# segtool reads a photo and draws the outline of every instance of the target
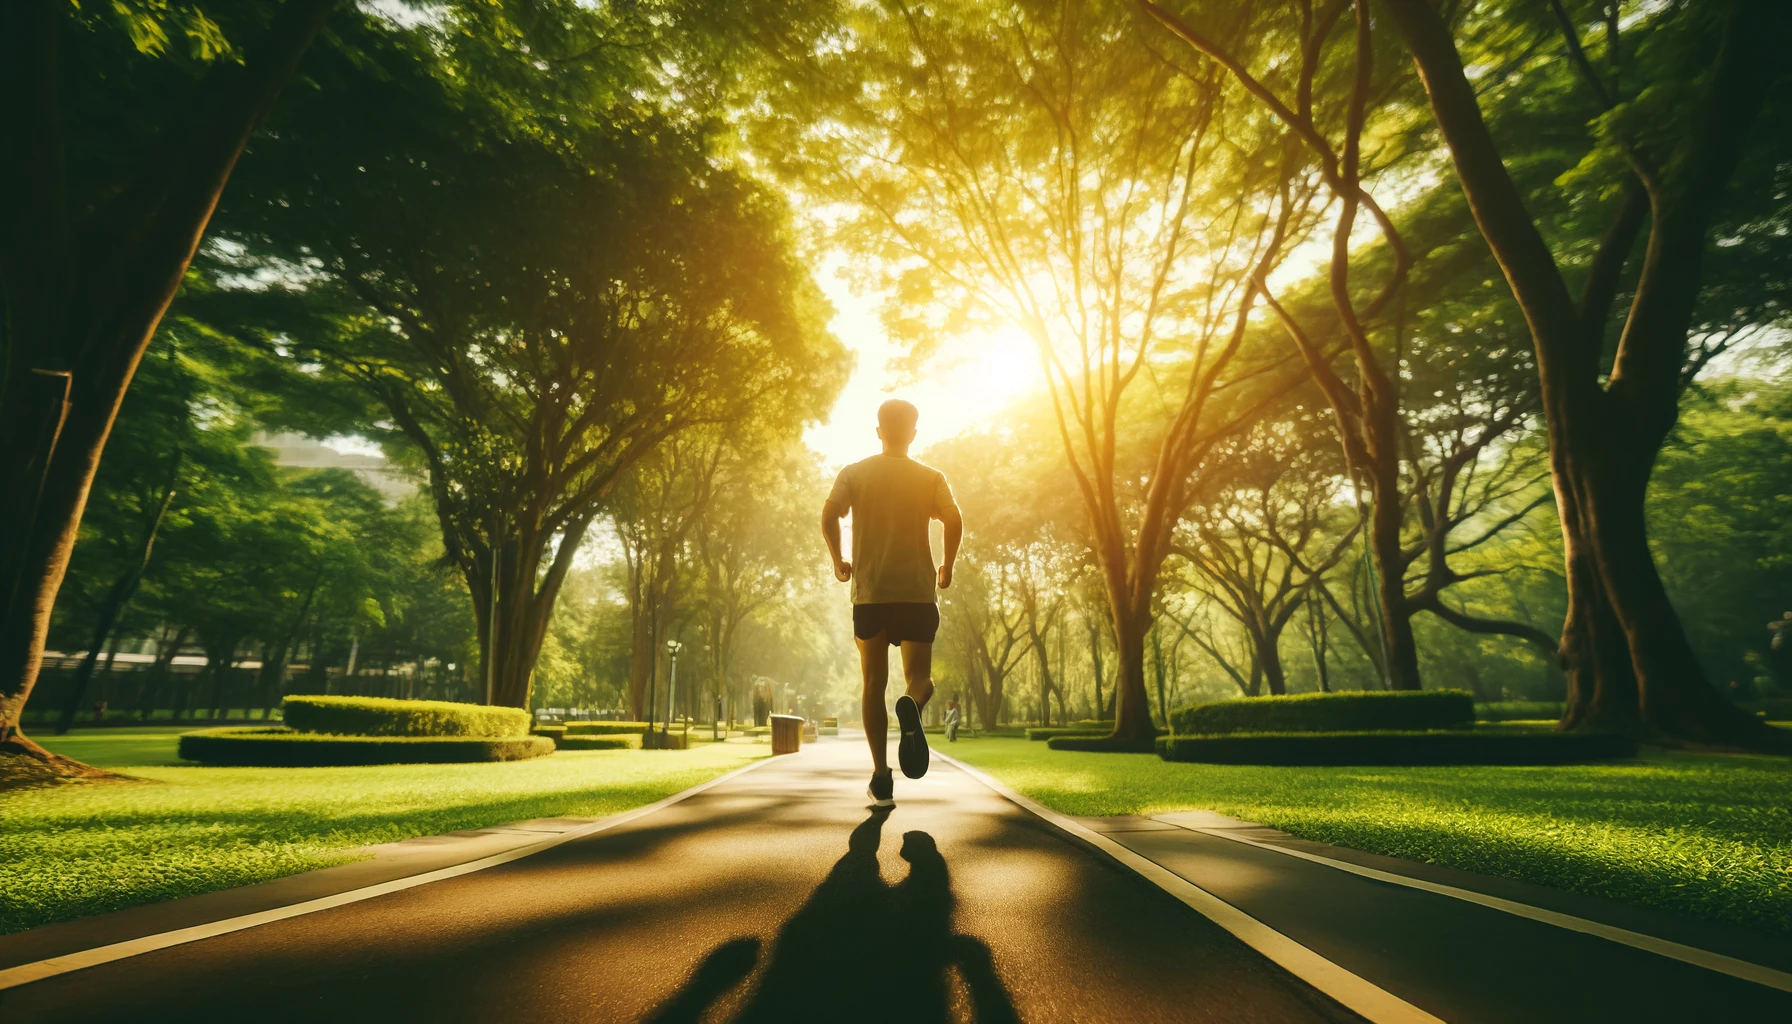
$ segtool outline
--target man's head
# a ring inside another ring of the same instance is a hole
[[[878,436],[886,445],[905,449],[915,438],[918,410],[911,403],[898,399],[892,399],[883,403],[878,410]]]

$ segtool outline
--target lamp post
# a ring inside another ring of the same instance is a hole
[[[716,672],[715,685],[714,711],[715,715],[712,725],[712,741],[720,741],[720,726],[723,707],[722,688],[720,673]],[[714,668],[715,662],[713,655],[713,645],[706,644],[703,650],[710,655],[710,663]]]
[[[665,643],[670,657],[669,689],[668,698],[668,711],[662,731],[663,736],[669,733],[669,721],[675,707],[676,693],[676,665],[678,655],[684,645],[675,639],[670,639]]]
[[[499,562],[503,542],[502,529],[494,514],[494,527],[491,546],[491,575],[488,614],[486,665],[486,705],[492,705],[495,699],[495,679],[498,648],[497,635],[499,624],[499,597],[500,577]]]

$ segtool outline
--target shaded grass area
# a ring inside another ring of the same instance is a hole
[[[269,879],[361,858],[356,847],[540,817],[608,815],[649,803],[767,755],[769,747],[750,743],[708,744],[685,752],[609,751],[567,752],[521,762],[319,768],[211,768],[187,766],[174,755],[180,729],[81,731],[41,742],[60,753],[148,781],[70,784],[0,793],[0,933]]]
[[[961,740],[950,753],[995,775],[1029,796],[1065,814],[1099,816],[1207,809],[1276,827],[1302,838],[1479,872],[1792,935],[1792,760],[1764,756],[1661,753],[1609,764],[1536,767],[1281,767],[1170,763],[1149,755],[1060,752],[1021,740]]]

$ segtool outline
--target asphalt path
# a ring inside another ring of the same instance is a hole
[[[0,991],[0,1021],[307,1020],[778,1022],[813,1020],[931,1022],[1343,1021],[1360,1019],[1143,879],[1015,806],[956,769],[938,762],[925,780],[898,779],[894,811],[873,812],[863,793],[869,765],[862,743],[842,740],[807,747],[636,821],[497,867]]]

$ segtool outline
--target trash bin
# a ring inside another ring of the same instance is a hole
[[[800,749],[802,728],[805,722],[801,717],[793,715],[776,714],[769,716],[772,733],[773,755],[795,753]]]

